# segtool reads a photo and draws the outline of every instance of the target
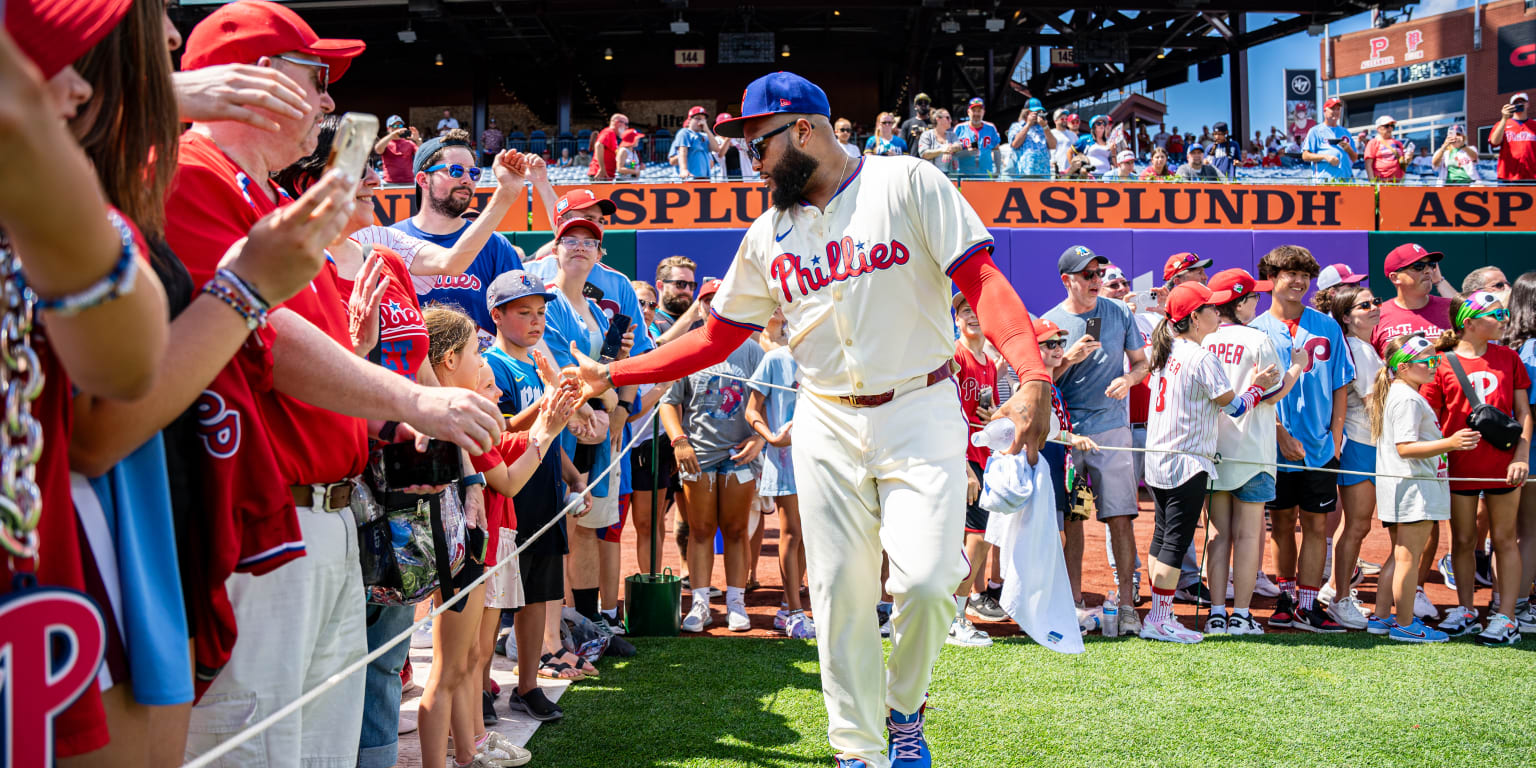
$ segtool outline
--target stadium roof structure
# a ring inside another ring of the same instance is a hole
[[[1394,11],[1412,3],[1400,0],[1372,3],[1356,0],[1106,0],[1088,3],[1065,0],[781,0],[756,5],[729,0],[283,0],[310,20],[321,35],[363,38],[373,52],[411,52],[401,46],[417,40],[481,61],[504,62],[513,57],[521,66],[550,73],[591,66],[590,52],[610,50],[621,55],[675,48],[708,50],[711,65],[723,60],[726,43],[756,34],[775,53],[793,43],[797,54],[842,55],[863,78],[873,74],[883,101],[904,110],[912,94],[927,90],[953,104],[967,94],[1006,104],[1022,104],[1025,90],[1051,107],[1093,100],[1142,81],[1150,91],[1188,80],[1190,65],[1207,65],[1201,75],[1215,76],[1223,56],[1236,56],[1252,46],[1302,31],[1320,34],[1324,24],[1371,10]],[[193,22],[221,0],[184,0],[172,11],[178,21]],[[774,55],[772,65],[800,66],[805,57],[781,61]],[[859,69],[874,57],[879,70]]]

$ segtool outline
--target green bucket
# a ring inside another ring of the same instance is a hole
[[[658,574],[638,573],[626,578],[624,603],[626,630],[629,635],[655,637],[677,637],[680,631],[681,579],[667,568]]]

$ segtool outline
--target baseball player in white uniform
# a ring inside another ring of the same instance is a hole
[[[756,80],[744,91],[742,116],[717,125],[719,136],[747,139],[748,155],[771,189],[773,207],[753,222],[720,288],[706,325],[647,355],[607,367],[585,358],[575,371],[589,390],[676,378],[719,361],[782,307],[792,353],[802,372],[793,446],[830,739],[842,768],[927,768],[933,762],[923,735],[923,717],[932,668],[957,609],[952,594],[969,572],[962,550],[966,489],[966,424],[951,376],[954,345],[949,303],[953,281],[978,311],[984,332],[1018,373],[1022,386],[998,412],[1016,425],[1014,446],[1034,462],[1050,422],[1050,386],[1025,306],[989,257],[993,238],[950,181],[932,165],[910,157],[848,157],[836,143],[823,90],[795,74],[780,72]],[[890,556],[886,588],[895,599],[890,659],[882,665],[881,637],[868,608],[880,599],[881,550]]]
[[[1191,543],[1203,506],[1209,479],[1216,469],[1211,458],[1217,447],[1219,418],[1238,417],[1254,407],[1267,389],[1279,381],[1279,373],[1272,364],[1261,370],[1241,395],[1236,395],[1219,360],[1200,343],[1218,328],[1220,319],[1214,305],[1230,299],[1228,292],[1214,298],[1211,290],[1194,281],[1173,288],[1164,307],[1165,317],[1153,334],[1147,448],[1146,481],[1153,493],[1156,513],[1152,553],[1155,559],[1152,572],[1153,607],[1142,628],[1141,638],[1182,643],[1200,642],[1202,633],[1183,627],[1172,614],[1172,603],[1181,561]]]

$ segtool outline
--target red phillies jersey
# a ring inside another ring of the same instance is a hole
[[[385,367],[414,380],[428,353],[430,340],[421,315],[417,298],[408,269],[399,255],[387,248],[380,246],[364,246],[365,253],[370,247],[384,258],[386,286],[380,307],[380,329],[377,353],[378,362]],[[354,280],[337,276],[336,284],[344,305],[354,288]]]
[[[1422,333],[1431,341],[1435,341],[1443,331],[1451,328],[1451,316],[1456,302],[1451,299],[1431,294],[1427,304],[1422,308],[1411,310],[1403,307],[1396,298],[1384,302],[1380,308],[1380,319],[1371,336],[1371,343],[1379,355],[1383,355],[1388,342],[1399,336]]]
[[[981,429],[984,425],[976,414],[982,391],[989,391],[992,407],[999,405],[997,386],[997,361],[992,359],[978,360],[962,342],[958,341],[956,345],[955,359],[960,369],[956,378],[961,400],[963,413],[968,425],[968,437]],[[972,445],[967,441],[967,459],[984,467],[990,455],[989,449]]]
[[[1514,416],[1515,390],[1522,389],[1528,392],[1531,386],[1529,375],[1517,353],[1501,345],[1490,343],[1484,355],[1473,359],[1456,356],[1482,401]],[[1462,388],[1448,361],[1456,352],[1446,352],[1432,379],[1420,391],[1436,414],[1443,434],[1450,435],[1464,428],[1473,408],[1471,402]],[[1450,476],[1494,478],[1503,476],[1514,455],[1514,451],[1502,451],[1484,440],[1471,451],[1453,451],[1448,454]],[[1504,483],[1452,482],[1452,490],[1509,487]]]
[[[1530,120],[1522,121],[1506,118],[1503,142],[1498,148],[1497,175],[1500,180],[1536,180],[1536,132]]]

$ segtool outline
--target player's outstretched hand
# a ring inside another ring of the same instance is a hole
[[[573,340],[570,350],[578,365],[567,367],[561,372],[565,375],[574,377],[583,386],[582,397],[588,399],[599,397],[612,388],[608,367],[584,354]]]
[[[1014,441],[1005,454],[1014,455],[1023,451],[1028,462],[1033,466],[1037,462],[1039,449],[1044,445],[1048,433],[1051,417],[1051,384],[1043,381],[1029,381],[1021,384],[1012,396],[997,410],[996,418],[1009,418],[1014,424]]]

